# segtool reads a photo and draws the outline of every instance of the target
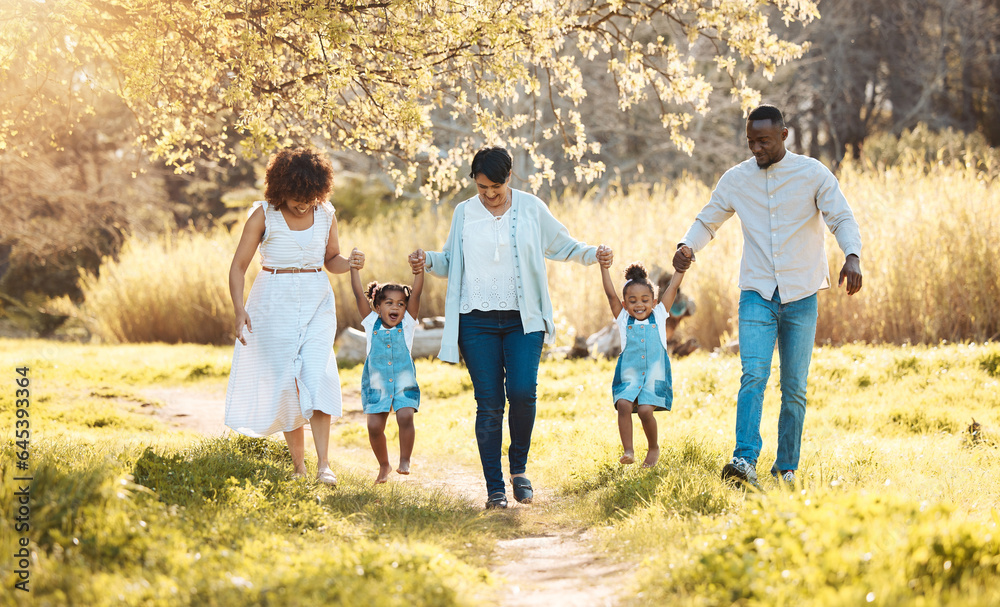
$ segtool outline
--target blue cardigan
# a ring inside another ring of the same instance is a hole
[[[547,343],[552,343],[555,333],[552,307],[547,286],[545,258],[561,261],[574,261],[586,265],[595,264],[597,248],[575,240],[538,197],[526,192],[512,189],[512,205],[510,211],[510,227],[519,312],[525,333],[545,330]],[[456,364],[459,360],[458,336],[463,266],[462,242],[465,208],[468,204],[481,204],[477,195],[456,206],[448,238],[442,252],[426,252],[425,268],[428,273],[448,279],[445,306],[445,323],[439,359]]]

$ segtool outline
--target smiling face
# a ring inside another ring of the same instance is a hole
[[[293,215],[298,216],[304,216],[316,206],[316,201],[287,200],[286,202],[286,206]]]
[[[506,183],[497,183],[492,181],[485,175],[480,173],[475,176],[474,180],[477,186],[479,197],[486,208],[492,212],[499,212],[506,207],[510,191]]]
[[[624,292],[623,306],[627,313],[638,320],[646,320],[652,313],[656,303],[653,291],[647,285],[640,283],[630,283],[626,288]]]
[[[755,158],[759,168],[765,169],[778,162],[785,156],[784,142],[788,133],[787,129],[769,119],[748,121],[746,130],[748,146]]]
[[[382,321],[383,326],[388,327],[394,327],[402,321],[407,305],[407,299],[403,292],[396,289],[387,289],[381,294],[385,297],[375,307],[374,311],[378,314]]]

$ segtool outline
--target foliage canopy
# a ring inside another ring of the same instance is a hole
[[[384,162],[398,186],[421,178],[428,196],[456,188],[462,164],[482,143],[499,143],[526,150],[535,167],[532,188],[554,179],[552,156],[561,153],[576,164],[576,179],[588,182],[602,173],[600,142],[589,136],[579,108],[586,99],[614,95],[622,112],[647,98],[659,102],[662,127],[675,145],[688,152],[694,144],[684,133],[694,113],[707,113],[712,84],[706,74],[714,69],[731,81],[731,92],[746,110],[761,98],[747,81],[757,71],[770,79],[778,65],[801,56],[806,46],[782,40],[771,29],[769,18],[805,24],[819,16],[815,0],[477,0],[462,2],[439,0],[285,0],[277,3],[258,0],[49,0],[6,0],[0,38],[0,82],[7,91],[14,82],[46,83],[57,62],[73,62],[77,76],[61,84],[71,91],[102,87],[119,95],[135,113],[144,147],[184,171],[201,155],[232,155],[228,140],[240,134],[247,149],[260,154],[292,141],[308,141],[363,152]],[[6,146],[5,133],[30,120],[40,105],[56,99],[33,99],[30,85],[25,95],[0,101],[0,150]],[[587,75],[598,72],[613,77],[615,91],[597,90]]]

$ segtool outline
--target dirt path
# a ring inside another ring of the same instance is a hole
[[[611,607],[617,605],[623,589],[629,587],[629,565],[614,561],[596,553],[587,531],[535,520],[530,536],[498,541],[489,566],[490,570],[503,579],[493,602],[504,607],[549,607],[566,606]],[[225,385],[217,388],[160,388],[143,390],[141,394],[144,398],[160,402],[162,406],[144,407],[145,411],[174,427],[206,435],[222,435],[228,431],[224,424]],[[393,480],[400,482],[411,482],[430,488],[438,488],[457,494],[477,506],[482,506],[485,484],[480,470],[455,464],[433,465],[438,473],[429,478],[418,473]],[[335,424],[364,424],[358,393],[344,392],[344,415]],[[536,492],[536,506],[525,506],[511,501],[512,508],[536,508],[557,498],[543,488]],[[338,449],[349,460],[358,458],[357,450],[331,446],[331,458],[337,458]]]

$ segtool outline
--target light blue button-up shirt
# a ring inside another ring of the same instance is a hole
[[[697,252],[707,245],[721,225],[735,213],[741,221],[744,240],[739,286],[743,290],[753,290],[769,301],[776,288],[783,304],[800,300],[830,286],[829,268],[824,243],[824,221],[834,235],[845,256],[853,254],[860,258],[862,246],[859,227],[835,176],[818,160],[786,151],[785,156],[778,162],[762,170],[753,157],[728,170],[719,181],[708,203],[699,213],[681,242]]]
[[[555,333],[552,307],[547,286],[545,259],[576,262],[587,265],[597,262],[597,248],[575,240],[566,228],[551,213],[545,203],[532,194],[512,189],[512,199],[510,227],[518,307],[525,333],[545,330],[546,342],[551,343]],[[458,336],[463,265],[462,238],[466,204],[481,204],[477,195],[456,206],[447,242],[441,252],[426,251],[425,269],[428,273],[449,279],[445,301],[445,321],[439,358],[447,362],[459,362]],[[492,242],[483,245],[493,247]]]

